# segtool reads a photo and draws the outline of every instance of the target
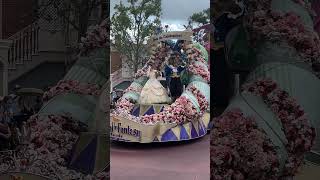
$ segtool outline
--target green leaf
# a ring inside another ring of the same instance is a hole
[[[210,22],[210,9],[208,9],[210,8],[206,9],[201,12],[196,13],[192,14],[193,15],[189,17],[189,20],[194,23],[198,23],[202,25],[206,24]]]
[[[145,48],[143,43],[153,34],[155,27],[161,24],[160,18],[161,12],[161,1],[155,0],[127,0],[128,5],[124,5],[121,1],[115,7],[115,12],[111,19],[111,35],[115,40],[114,47],[123,55],[127,57],[126,63],[130,66],[132,66],[135,70],[139,68],[140,65],[144,63],[142,58],[145,52]]]

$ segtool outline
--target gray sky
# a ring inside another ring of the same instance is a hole
[[[184,29],[183,25],[187,25],[187,20],[189,16],[196,12],[199,12],[210,7],[210,0],[162,0],[162,13],[161,20],[163,24],[168,24],[169,26],[169,30],[173,31],[178,30],[184,30]],[[111,0],[110,6],[111,10],[111,17],[114,12],[114,6],[120,2],[120,0]],[[122,0],[122,2],[127,2],[127,0]]]

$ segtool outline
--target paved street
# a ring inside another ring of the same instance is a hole
[[[111,148],[111,180],[185,180],[210,180],[209,171],[210,168],[209,163],[209,134],[203,138],[194,141],[182,143],[158,144],[138,144],[116,143],[112,143]]]

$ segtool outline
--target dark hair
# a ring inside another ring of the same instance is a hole
[[[172,65],[175,63],[175,58],[172,56],[171,56],[168,61],[169,61],[169,64]]]
[[[6,103],[9,101],[10,97],[9,96],[5,96],[3,99],[3,102]]]
[[[177,51],[173,51],[175,52],[173,53],[176,57],[177,55],[180,56],[180,53]]]

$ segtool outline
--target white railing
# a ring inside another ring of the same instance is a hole
[[[11,69],[15,69],[17,64],[23,64],[25,60],[26,61],[31,60],[31,56],[35,54],[37,54],[39,47],[39,27],[37,22],[31,24],[7,39],[12,40],[12,44],[8,52],[8,68]]]
[[[123,77],[122,76],[122,69],[120,69],[111,74],[110,78],[111,80],[111,86],[112,88],[121,82],[122,82]]]

